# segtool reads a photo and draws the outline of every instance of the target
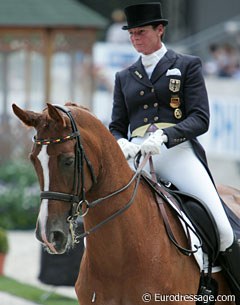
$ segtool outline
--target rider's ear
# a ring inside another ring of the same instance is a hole
[[[30,111],[27,111],[22,109],[15,104],[12,104],[12,107],[13,111],[18,118],[25,124],[28,126],[32,127],[36,127],[38,124],[41,116],[42,116],[41,114]]]
[[[65,122],[63,114],[59,111],[58,110],[58,109],[49,103],[47,103],[48,111],[48,113],[51,119],[52,119],[61,125],[61,126],[66,127],[66,122]]]

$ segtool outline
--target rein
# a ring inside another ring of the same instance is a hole
[[[89,235],[98,229],[102,226],[115,218],[123,213],[131,206],[134,201],[135,197],[136,196],[142,172],[143,167],[144,167],[149,159],[150,155],[148,153],[138,167],[135,173],[128,183],[123,187],[112,193],[104,197],[95,200],[90,203],[88,203],[88,208],[90,208],[94,207],[98,204],[110,198],[119,194],[129,188],[135,180],[137,180],[136,181],[132,195],[130,199],[123,208],[120,209],[95,226],[81,234],[75,237],[75,242],[78,243],[80,238],[81,239]],[[70,218],[70,222],[72,221]]]

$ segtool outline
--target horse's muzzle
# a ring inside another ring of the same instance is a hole
[[[37,225],[36,230],[36,237],[45,247],[47,251],[51,254],[61,254],[65,253],[69,246],[69,236],[68,231],[66,232],[59,228],[55,228],[41,229],[39,225]]]

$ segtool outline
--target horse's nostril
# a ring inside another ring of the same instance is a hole
[[[64,234],[63,232],[59,231],[53,231],[50,235],[50,242],[54,245],[56,249],[60,249],[65,246],[67,239]]]

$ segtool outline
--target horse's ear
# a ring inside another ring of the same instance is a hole
[[[49,103],[47,103],[48,111],[48,113],[50,117],[51,118],[55,121],[60,124],[64,127],[66,126],[66,123],[63,116],[61,112],[57,110],[58,109]]]
[[[12,104],[12,108],[14,113],[22,122],[28,126],[32,127],[36,127],[38,125],[41,114],[30,111],[27,111],[22,109],[15,104]]]

